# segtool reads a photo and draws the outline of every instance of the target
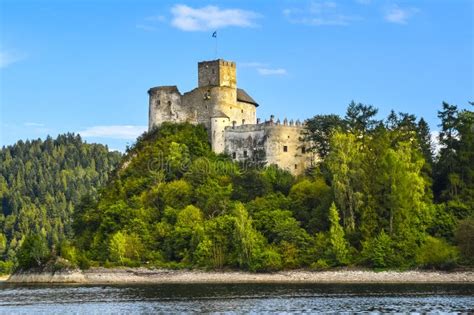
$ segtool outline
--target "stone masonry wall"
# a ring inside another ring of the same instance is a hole
[[[230,127],[225,128],[225,151],[234,159],[240,161],[247,159],[252,159],[254,155],[260,150],[264,150],[267,165],[276,164],[280,167],[287,170],[296,175],[300,174],[315,161],[311,153],[307,153],[303,143],[300,139],[304,126],[279,125],[267,122],[261,124]]]

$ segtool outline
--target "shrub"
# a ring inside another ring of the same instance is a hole
[[[392,239],[383,231],[376,237],[363,242],[362,244],[363,248],[361,253],[363,262],[370,267],[381,268],[393,267],[396,261],[395,256],[394,245]]]
[[[424,243],[420,248],[417,254],[416,260],[418,265],[427,268],[450,269],[454,267],[458,259],[458,251],[454,246],[450,245],[444,240],[428,236]]]
[[[266,248],[261,252],[260,259],[258,259],[258,263],[254,263],[251,269],[255,271],[264,271],[268,272],[282,270],[282,257],[274,247],[271,246]]]
[[[318,259],[315,263],[311,264],[310,268],[316,270],[325,270],[330,268],[330,264],[324,259]]]
[[[41,234],[37,234],[33,235],[28,235],[24,240],[17,253],[18,268],[23,269],[27,269],[41,266],[49,259],[50,255],[50,250],[49,250],[46,238]]]
[[[77,256],[77,249],[73,246],[67,241],[63,241],[60,245],[60,256],[65,259],[69,261],[73,266],[76,266],[78,262]]]
[[[0,261],[0,275],[5,274],[9,274],[13,271],[13,267],[14,265],[12,261]]]

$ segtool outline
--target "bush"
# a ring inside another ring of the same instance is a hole
[[[75,267],[78,263],[78,258],[77,249],[73,246],[67,241],[63,241],[60,245],[60,256],[65,259],[69,261]]]
[[[23,269],[27,269],[41,266],[49,259],[50,255],[50,250],[49,250],[46,238],[41,234],[37,234],[33,235],[28,235],[24,240],[17,253],[18,268]]]
[[[325,270],[330,268],[330,264],[324,259],[318,259],[315,263],[311,264],[310,268],[316,270]]]
[[[13,270],[13,265],[14,265],[12,261],[0,261],[0,275],[5,274],[10,274]]]
[[[271,246],[264,249],[261,254],[258,260],[258,263],[254,263],[251,269],[255,271],[262,271],[266,272],[277,271],[282,269],[282,257],[274,247]]]
[[[77,257],[77,264],[80,269],[83,270],[89,269],[91,267],[91,263],[84,253],[82,251]]]
[[[450,245],[444,240],[428,236],[424,243],[420,248],[417,254],[417,259],[416,257],[417,264],[425,268],[450,269],[454,267],[458,259],[458,252],[455,247]]]
[[[363,248],[361,253],[362,257],[363,263],[371,267],[378,268],[383,268],[394,267],[396,263],[395,253],[394,249],[394,245],[392,239],[382,230],[377,237],[363,242],[362,244]]]

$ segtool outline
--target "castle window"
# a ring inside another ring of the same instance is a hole
[[[157,105],[160,105],[160,100],[158,100],[157,103]]]
[[[306,148],[304,147],[303,146],[301,150],[303,155],[304,154],[306,153]]]
[[[232,154],[232,158],[235,159],[236,159],[236,152],[233,152]]]
[[[283,146],[283,152],[288,152],[288,146]]]
[[[171,106],[171,101],[168,101],[168,105]]]
[[[243,113],[244,112],[242,108],[241,113]]]
[[[225,120],[221,121],[224,123],[225,123]]]
[[[245,124],[245,119],[242,119],[242,125]]]
[[[295,164],[294,167],[295,171],[297,168],[297,164]]]
[[[288,136],[288,139],[290,139],[290,136]]]
[[[248,155],[246,150],[243,151],[244,157],[245,157],[249,156]]]

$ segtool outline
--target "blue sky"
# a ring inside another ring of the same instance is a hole
[[[177,85],[182,93],[194,88],[197,83],[197,61],[216,59],[213,31],[218,30],[218,57],[237,62],[238,84],[260,103],[258,114],[263,120],[271,116],[303,119],[322,113],[344,114],[347,104],[352,100],[376,106],[382,118],[392,110],[412,113],[427,120],[434,131],[438,129],[436,114],[443,100],[466,109],[468,102],[474,100],[474,0],[430,0],[408,1],[397,0],[259,1],[138,1],[86,0],[82,1],[0,0],[0,145],[67,132],[79,132],[87,141],[108,144],[110,148],[124,150],[147,126],[148,88],[159,85]]]

